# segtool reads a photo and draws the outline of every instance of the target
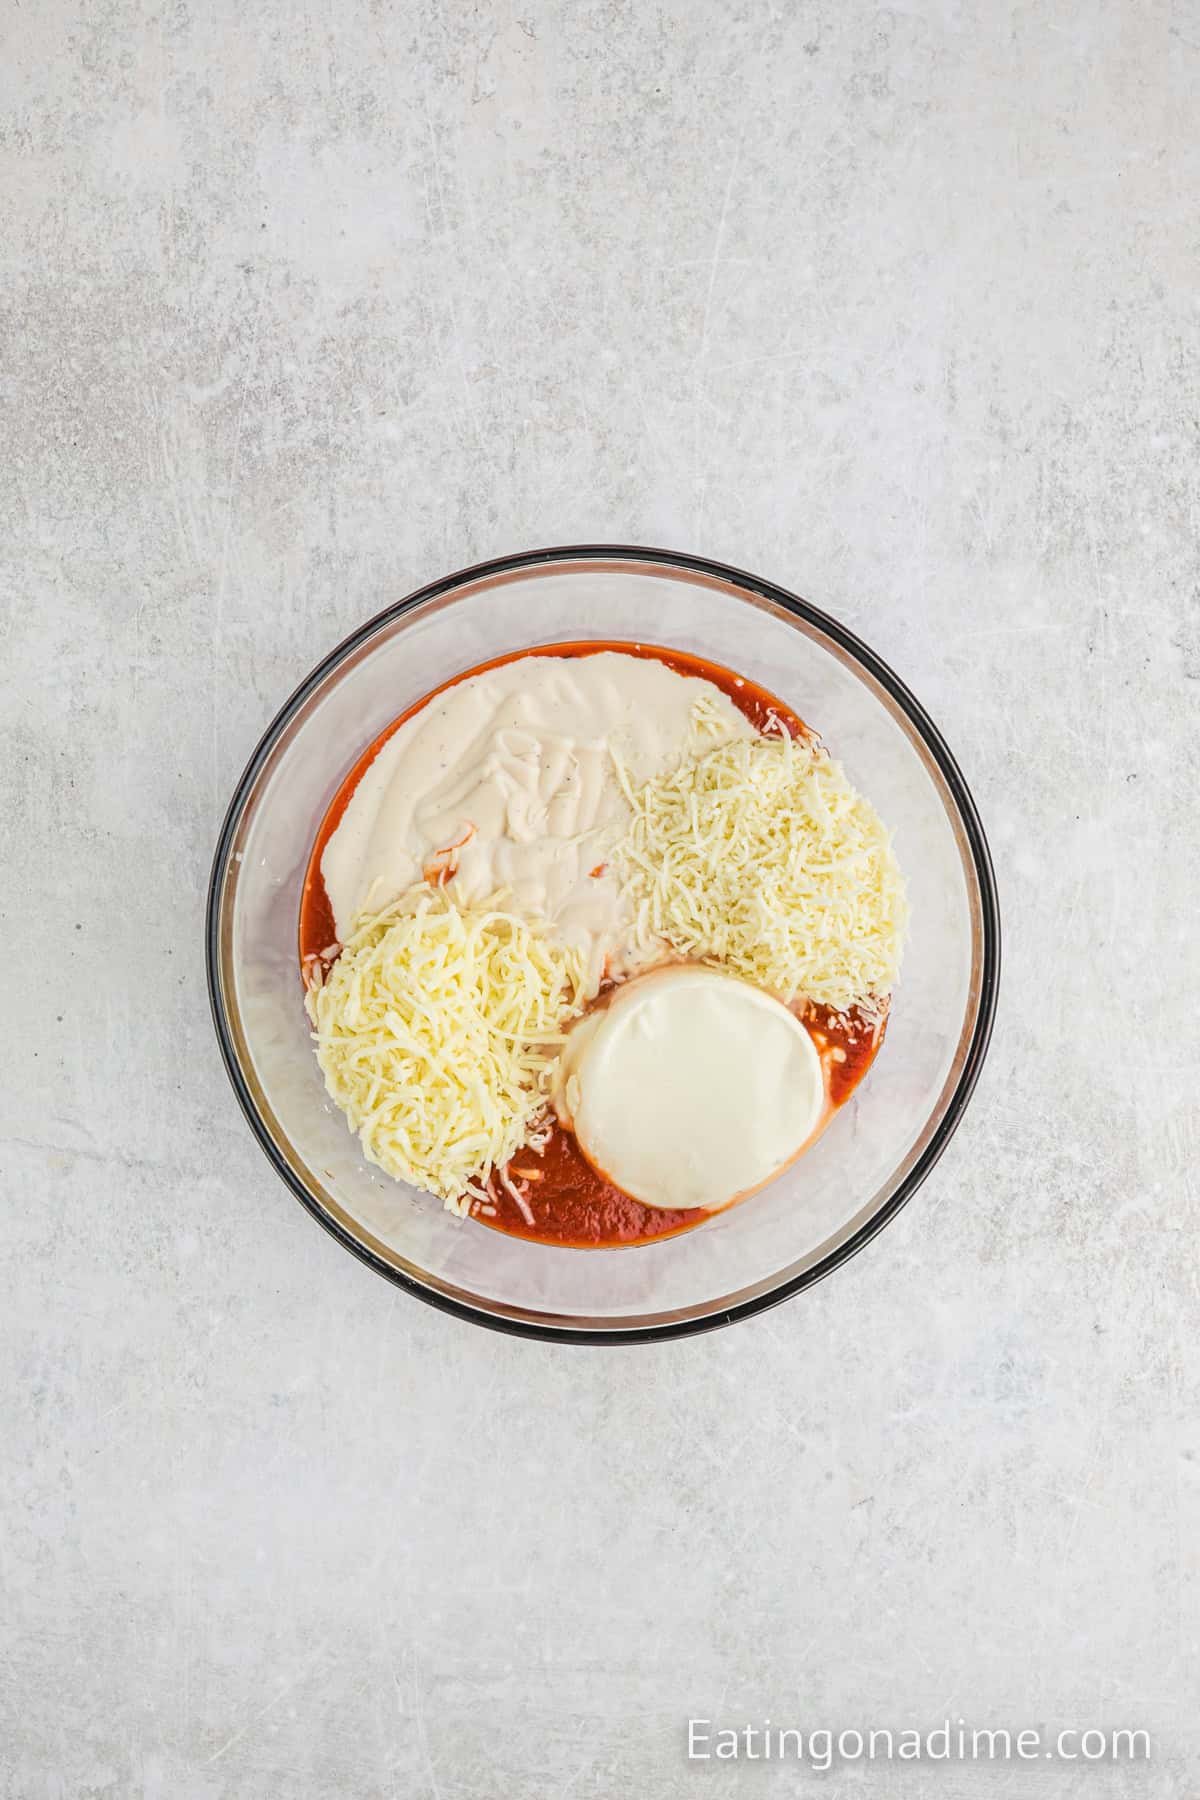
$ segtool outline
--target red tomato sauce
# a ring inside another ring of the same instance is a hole
[[[471,1216],[490,1228],[532,1241],[570,1248],[622,1247],[656,1241],[695,1227],[712,1214],[704,1209],[670,1210],[647,1206],[614,1187],[586,1161],[573,1135],[555,1121],[543,1153],[521,1150],[504,1172],[522,1196],[516,1200],[499,1180],[492,1181],[493,1202],[473,1204]],[[335,922],[321,872],[321,858],[361,778],[387,740],[437,695],[466,679],[526,656],[581,657],[605,651],[657,660],[682,675],[703,678],[722,690],[757,730],[782,727],[795,738],[815,735],[798,715],[767,690],[727,668],[694,655],[662,647],[618,641],[587,641],[542,646],[493,659],[454,676],[404,711],[364,750],[345,776],[317,832],[303,883],[298,928],[301,969],[308,958],[330,961],[338,952]],[[855,1010],[843,1015],[809,1004],[796,1009],[820,1051],[826,1079],[827,1107],[821,1130],[864,1078],[883,1040],[887,1017],[877,1023]]]

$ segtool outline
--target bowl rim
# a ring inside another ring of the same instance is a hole
[[[707,1332],[766,1311],[819,1282],[859,1252],[901,1211],[936,1165],[965,1112],[986,1058],[996,1011],[1001,959],[1001,932],[998,894],[990,851],[977,808],[961,770],[937,726],[909,688],[877,653],[837,620],[776,583],[736,567],[691,553],[650,547],[605,543],[545,547],[487,559],[417,588],[358,626],[313,668],[282,705],[256,745],[238,781],[219,832],[208,887],[205,922],[206,975],[211,1014],[225,1069],[242,1111],[274,1171],[315,1220],[347,1250],[387,1280],[440,1311],[505,1334],[545,1342],[608,1345],[657,1342]],[[700,1316],[632,1326],[600,1327],[500,1316],[424,1285],[382,1259],[321,1206],[288,1164],[256,1107],[239,1060],[226,1016],[220,974],[220,921],[230,854],[247,802],[263,768],[292,717],[342,661],[378,631],[423,604],[468,583],[558,563],[589,561],[600,558],[671,568],[725,582],[767,600],[827,636],[887,691],[919,736],[950,792],[970,854],[979,891],[982,943],[977,1014],[958,1079],[936,1130],[893,1194],[855,1232],[798,1275],[738,1303]]]

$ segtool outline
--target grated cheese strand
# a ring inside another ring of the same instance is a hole
[[[614,855],[637,934],[639,955],[648,960],[667,951],[720,964],[790,1003],[799,997],[843,1011],[855,1006],[878,1012],[896,982],[908,915],[903,879],[887,833],[874,809],[820,744],[780,734],[725,743],[636,788],[618,771],[634,817]]]
[[[499,895],[487,909],[460,908],[448,890],[421,884],[373,915],[361,916],[333,968],[307,990],[306,1003],[328,1092],[361,1140],[364,1156],[387,1173],[439,1196],[449,1210],[465,1216],[473,1199],[487,1199],[487,1184],[518,1150],[544,1142],[547,1086],[566,1022],[584,1006],[585,958],[531,924],[498,909]]]

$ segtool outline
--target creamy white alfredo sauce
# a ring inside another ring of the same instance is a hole
[[[340,940],[347,937],[357,911],[382,906],[418,881],[431,863],[451,863],[457,892],[468,905],[506,889],[505,910],[549,922],[562,938],[585,949],[596,985],[607,957],[613,974],[626,969],[630,923],[605,856],[625,829],[630,812],[612,765],[614,751],[637,784],[672,767],[688,749],[693,707],[702,694],[713,704],[717,725],[704,735],[704,748],[756,733],[728,697],[707,680],[680,675],[657,660],[608,651],[580,657],[522,657],[458,683],[432,699],[386,742],[362,778],[322,856],[321,869]]]

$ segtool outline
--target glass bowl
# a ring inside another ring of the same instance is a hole
[[[269,727],[238,784],[216,847],[207,914],[208,980],[218,1039],[236,1094],[267,1157],[299,1201],[347,1248],[398,1286],[446,1311],[495,1328],[540,1338],[587,1343],[645,1341],[698,1331],[749,1316],[811,1285],[861,1248],[913,1194],[946,1146],[978,1078],[993,1019],[1000,953],[997,901],[987,844],[970,794],[940,734],[912,695],[878,657],[835,621],[769,582],[690,555],[628,547],[577,546],[504,557],[420,589],[357,630],[306,678]],[[556,1248],[520,1241],[444,1212],[437,1201],[394,1182],[365,1163],[343,1117],[327,1098],[310,1041],[296,959],[300,888],[315,833],[348,768],[388,722],[426,692],[467,667],[526,646],[591,638],[642,641],[689,651],[734,668],[775,693],[815,727],[892,830],[911,898],[912,928],[884,1046],[868,1077],[811,1151],[759,1193],[675,1239],[610,1251]]]

